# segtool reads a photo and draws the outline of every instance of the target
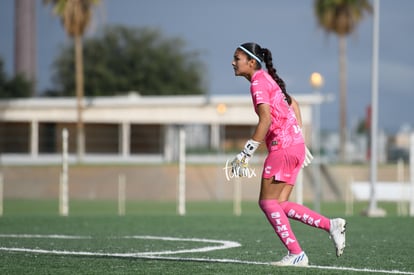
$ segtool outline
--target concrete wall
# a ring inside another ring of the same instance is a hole
[[[127,183],[127,200],[137,200],[148,201],[155,200],[174,201],[177,193],[178,165],[173,164],[169,165],[140,165],[108,166],[104,165],[74,166],[69,166],[69,190],[71,199],[117,199],[117,179],[120,174],[125,175]],[[4,181],[4,198],[30,198],[34,199],[53,198],[58,198],[59,175],[61,170],[61,166],[3,166],[2,170]],[[187,199],[191,201],[204,200],[231,200],[233,196],[234,181],[227,181],[225,173],[225,165],[210,164],[210,165],[193,164],[187,166],[186,172],[187,194]],[[350,180],[369,180],[369,165],[335,165],[327,167],[337,186],[342,192],[340,199],[344,199],[345,191]],[[243,200],[257,200],[260,182],[261,166],[254,166],[257,176],[242,180],[242,194]],[[397,165],[385,165],[378,168],[378,181],[397,181]],[[313,201],[313,188],[309,176],[311,169],[304,168],[304,201]],[[323,199],[328,201],[337,200],[329,185],[323,180]],[[408,181],[408,169],[406,165],[404,178]]]

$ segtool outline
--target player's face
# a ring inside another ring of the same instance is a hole
[[[253,60],[249,60],[246,53],[239,49],[236,49],[233,59],[232,64],[234,71],[235,75],[238,76],[243,76],[248,77],[252,75],[252,73],[254,66],[254,62]]]

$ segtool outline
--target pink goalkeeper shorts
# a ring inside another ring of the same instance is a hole
[[[274,180],[284,182],[291,185],[295,184],[297,176],[301,168],[305,158],[305,144],[298,144],[290,147],[277,150],[270,152],[265,161],[263,170],[262,177],[268,179],[274,177]]]

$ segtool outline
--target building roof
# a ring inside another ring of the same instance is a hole
[[[191,124],[195,123],[220,124],[257,124],[257,116],[252,110],[252,104],[250,95],[229,95],[195,96],[144,96],[134,93],[124,96],[100,97],[85,97],[83,101],[83,119],[85,123],[122,123],[167,124]],[[74,96],[70,98],[33,98],[0,100],[0,120],[5,121],[72,122],[77,121],[77,100]],[[301,106],[304,125],[310,116],[310,106],[321,103],[326,100],[320,96],[310,94],[294,96]]]

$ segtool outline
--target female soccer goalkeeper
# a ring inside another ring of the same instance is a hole
[[[296,180],[297,175],[305,161],[305,145],[301,130],[301,126],[298,122],[294,109],[296,101],[287,93],[285,83],[278,75],[274,67],[270,50],[261,47],[255,43],[245,43],[236,48],[232,65],[236,76],[244,76],[250,83],[250,91],[255,111],[258,116],[258,123],[252,136],[247,142],[242,152],[238,154],[232,163],[232,172],[239,176],[245,175],[248,170],[248,161],[262,142],[266,144],[268,154],[263,167],[259,200],[260,207],[281,241],[288,250],[287,256],[273,264],[281,266],[308,266],[308,258],[302,249],[291,228],[288,218],[294,219],[311,226],[327,231],[332,239],[336,248],[336,256],[341,256],[345,247],[345,231],[346,221],[340,218],[330,219],[301,205],[288,201]],[[262,69],[263,64],[267,70]]]

